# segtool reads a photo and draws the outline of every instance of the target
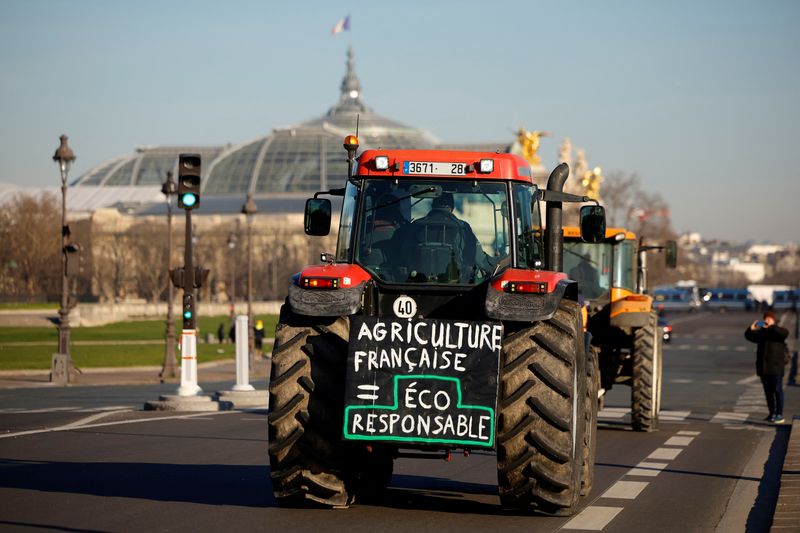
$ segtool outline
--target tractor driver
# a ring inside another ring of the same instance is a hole
[[[413,281],[434,280],[467,283],[474,281],[477,268],[487,273],[493,269],[493,263],[482,247],[469,224],[454,215],[454,199],[452,193],[444,192],[439,196],[433,199],[430,211],[423,217],[411,223],[397,232],[398,242],[409,270],[409,278]]]

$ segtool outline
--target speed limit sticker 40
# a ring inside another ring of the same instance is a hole
[[[414,299],[408,296],[402,295],[393,302],[393,311],[396,316],[400,318],[411,318],[415,316],[417,312],[417,305]]]

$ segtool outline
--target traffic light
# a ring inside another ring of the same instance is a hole
[[[187,291],[184,295],[183,300],[183,307],[182,311],[183,321],[183,329],[195,329],[195,308],[194,297],[192,293]]]
[[[178,206],[184,209],[190,210],[198,207],[200,202],[201,159],[200,154],[179,154],[178,177]]]

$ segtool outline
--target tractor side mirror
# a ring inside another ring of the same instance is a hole
[[[306,234],[314,236],[325,236],[329,234],[331,221],[331,203],[329,199],[321,198],[311,198],[306,201],[304,220],[304,228]]]
[[[677,256],[678,252],[677,245],[676,241],[671,240],[665,242],[665,263],[668,268],[676,268],[677,264]]]
[[[583,205],[580,210],[580,228],[581,238],[584,242],[591,243],[597,243],[603,241],[605,237],[606,227],[605,211],[603,207],[599,205]]]

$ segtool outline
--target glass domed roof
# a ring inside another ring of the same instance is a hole
[[[208,167],[203,188],[205,194],[310,192],[344,184],[346,176],[345,155],[341,141],[347,135],[355,132],[357,120],[361,149],[382,147],[390,149],[415,148],[423,149],[436,147],[438,141],[429,133],[377,115],[362,99],[361,86],[354,69],[353,52],[350,48],[347,53],[347,69],[341,84],[339,101],[322,116],[294,126],[274,129],[270,135],[225,150]]]

